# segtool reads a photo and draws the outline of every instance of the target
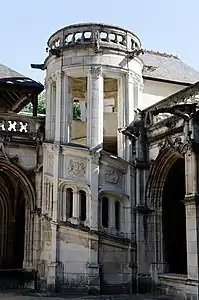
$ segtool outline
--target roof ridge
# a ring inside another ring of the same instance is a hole
[[[169,53],[157,51],[152,50],[144,49],[144,53],[147,53],[161,56],[166,57],[172,57],[176,59],[180,60],[179,56],[177,55],[175,55],[171,53]]]

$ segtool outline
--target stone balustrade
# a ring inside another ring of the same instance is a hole
[[[88,23],[90,24],[79,24],[73,25],[63,28],[59,30],[50,37],[48,41],[48,50],[52,49],[67,48],[74,46],[90,44],[95,44],[101,47],[116,48],[125,51],[131,51],[135,49],[141,49],[141,44],[139,39],[136,35],[129,31],[123,29],[119,27],[102,24]]]
[[[0,134],[7,134],[11,135],[14,134],[21,135],[19,134],[26,135],[35,135],[41,125],[44,125],[44,118],[40,118],[31,116],[27,116],[19,114],[9,113],[0,113]]]

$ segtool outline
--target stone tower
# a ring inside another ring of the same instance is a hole
[[[54,289],[56,285],[63,288],[85,288],[99,290],[100,282],[108,289],[115,286],[124,288],[130,284],[132,271],[130,267],[134,251],[131,238],[132,222],[131,203],[132,199],[131,174],[131,147],[129,138],[121,133],[118,129],[127,127],[134,119],[134,110],[138,105],[141,93],[143,64],[138,56],[141,51],[141,44],[139,38],[130,31],[117,27],[108,25],[91,23],[73,25],[60,29],[48,39],[48,56],[45,61],[46,77],[45,81],[46,89],[46,117],[43,172],[43,198],[42,213],[44,217],[42,228],[43,237],[42,260],[44,266],[42,276],[48,287]]]

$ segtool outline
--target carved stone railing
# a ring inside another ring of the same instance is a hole
[[[20,135],[27,136],[32,136],[36,135],[37,132],[41,125],[44,126],[44,118],[35,117],[12,113],[0,113],[0,135],[9,135],[9,136],[13,135],[18,136],[16,135],[22,136]]]
[[[109,25],[101,24],[89,23],[91,24],[78,24],[69,26],[61,29],[55,33],[49,38],[48,43],[48,50],[52,49],[69,48],[75,46],[79,46],[89,44],[93,44],[97,47],[105,47],[119,49],[125,51],[131,51],[136,49],[138,50],[142,47],[139,39],[136,35],[129,31],[118,27]]]

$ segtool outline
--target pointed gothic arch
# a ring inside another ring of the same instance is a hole
[[[153,213],[149,217],[148,225],[148,229],[149,235],[148,234],[149,256],[151,261],[153,265],[153,269],[155,268],[158,273],[167,272],[171,269],[168,262],[166,252],[166,248],[165,244],[166,242],[165,233],[166,219],[167,221],[171,218],[167,208],[167,216],[165,217],[166,214],[165,209],[165,204],[175,202],[176,199],[172,199],[171,191],[167,199],[165,199],[165,190],[170,188],[172,185],[175,186],[175,180],[171,181],[171,174],[175,168],[175,177],[179,175],[176,172],[176,166],[180,168],[185,168],[184,163],[184,156],[178,151],[172,147],[165,147],[159,154],[154,162],[149,174],[145,192],[147,205],[153,209]],[[185,225],[185,214],[183,220]],[[177,191],[180,187],[176,186]],[[177,213],[176,218],[179,217]],[[186,251],[186,244],[185,246],[185,253]],[[185,176],[183,177],[185,182]],[[184,199],[178,199],[179,201]]]
[[[34,216],[32,213],[36,205],[35,190],[33,185],[22,168],[11,162],[6,158],[2,157],[0,159],[0,195],[1,217],[2,220],[0,228],[1,247],[0,252],[2,263],[0,263],[0,267],[6,266],[6,268],[15,267],[11,262],[17,260],[15,259],[16,251],[15,246],[11,249],[8,248],[14,237],[17,243],[22,240],[20,251],[21,267],[30,268],[34,268],[34,253],[33,249],[34,241]],[[13,228],[17,228],[16,222],[18,221],[21,224],[19,230],[15,232]],[[22,213],[21,217],[18,213]]]
[[[175,149],[171,147],[167,147],[161,151],[154,162],[150,171],[146,187],[146,193],[145,191],[147,205],[155,209],[161,208],[161,204],[163,193],[164,184],[170,169],[175,163],[178,159],[182,159],[184,158],[182,154]]]

